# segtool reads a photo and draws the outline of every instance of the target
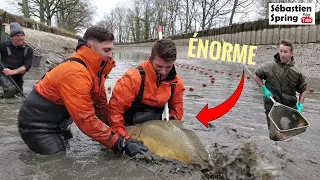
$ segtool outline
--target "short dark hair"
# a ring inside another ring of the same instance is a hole
[[[284,45],[290,47],[292,53],[293,51],[293,46],[291,41],[287,40],[281,40],[280,43],[280,45]]]
[[[107,41],[113,41],[114,39],[114,35],[106,29],[102,27],[96,26],[92,26],[87,29],[83,37],[83,39],[87,41],[90,40],[95,40],[100,42]]]
[[[171,39],[167,38],[162,38],[164,39],[157,40],[153,47],[152,48],[151,57],[159,56],[161,58],[168,62],[176,60],[177,52],[177,50],[175,44]]]

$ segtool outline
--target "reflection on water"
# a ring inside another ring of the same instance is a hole
[[[269,140],[265,114],[263,108],[261,91],[253,80],[245,78],[245,83],[241,96],[235,106],[224,116],[210,123],[209,128],[204,127],[195,117],[207,103],[210,109],[222,103],[231,96],[239,84],[243,70],[242,66],[224,65],[211,61],[187,59],[178,59],[176,64],[178,73],[182,78],[186,88],[184,102],[185,114],[183,118],[185,128],[192,130],[197,134],[202,142],[210,151],[218,167],[217,174],[209,176],[199,170],[171,161],[164,162],[160,161],[155,162],[115,156],[112,152],[83,134],[74,124],[72,130],[75,136],[69,143],[69,148],[67,152],[57,154],[53,156],[42,156],[33,154],[22,141],[17,132],[16,119],[22,100],[18,99],[8,101],[0,99],[0,175],[1,179],[131,179],[203,179],[210,177],[220,179],[254,179],[254,176],[263,175],[267,179],[272,176],[279,175],[283,179],[319,179],[320,173],[319,157],[320,141],[319,126],[320,128],[319,113],[320,107],[319,103],[320,79],[308,79],[309,86],[315,89],[314,93],[308,93],[304,104],[303,116],[310,122],[310,126],[305,133],[295,137],[290,141],[282,142],[276,142]],[[111,72],[105,86],[112,89],[118,78],[122,76],[128,68],[135,67],[141,62],[148,58],[149,53],[135,53],[134,49],[123,51],[119,49],[112,55],[118,64]],[[25,87],[26,92],[30,92],[33,85],[44,73],[30,72],[25,76],[26,80]],[[201,70],[190,70],[192,66],[205,68]],[[107,91],[108,100],[111,95],[111,91]],[[216,79],[212,84],[210,75]],[[245,77],[249,76],[245,71]]]
[[[113,58],[116,60],[137,61],[141,60],[142,61],[147,59],[149,55],[148,53],[143,53],[131,52],[115,51],[113,53]]]

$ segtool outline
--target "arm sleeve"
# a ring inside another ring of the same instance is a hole
[[[268,76],[268,72],[267,68],[268,66],[266,63],[264,64],[260,67],[257,69],[256,68],[255,75],[261,79],[262,79],[266,80]]]
[[[184,85],[182,81],[178,81],[178,82],[175,86],[174,93],[172,97],[169,101],[168,107],[169,105],[169,110],[170,116],[174,117],[175,120],[181,120],[183,116],[184,112],[183,103],[183,94],[185,90]]]
[[[24,65],[26,69],[26,72],[28,72],[31,67],[33,58],[33,51],[31,47],[28,47],[28,49],[26,57],[24,59]]]
[[[0,60],[1,64],[5,66],[3,63],[2,59],[3,57],[4,52],[6,52],[5,45],[3,41],[1,44],[0,42]],[[0,71],[4,70],[2,69],[4,68],[6,68],[1,66],[0,67]]]
[[[108,102],[106,94],[105,87],[103,87],[100,93],[101,93],[96,104],[95,105],[96,114],[99,118],[102,121],[106,124],[108,125],[108,112],[107,110]]]
[[[115,132],[120,134],[126,138],[130,138],[125,128],[123,115],[126,110],[130,108],[136,96],[137,86],[140,86],[141,79],[140,75],[138,71],[134,69],[135,70],[130,70],[123,75],[117,82],[113,90],[111,99],[110,100],[108,108],[108,120],[110,124],[110,125],[115,131]],[[136,76],[137,73],[140,76]]]
[[[0,54],[1,56],[4,52],[5,50],[6,52],[5,45],[4,43],[0,43]]]
[[[301,73],[299,77],[299,82],[297,87],[296,90],[298,93],[301,93],[307,90],[307,84],[305,75]]]
[[[80,70],[74,71],[71,69],[64,75],[65,77],[60,83],[58,87],[59,92],[64,103],[71,117],[75,123],[83,133],[109,148],[113,147],[119,137],[114,133],[109,126],[108,126],[96,117],[94,108],[90,93],[91,87],[91,80],[89,74]]]

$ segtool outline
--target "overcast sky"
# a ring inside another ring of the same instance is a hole
[[[121,3],[125,3],[129,1],[127,0],[113,0],[109,1],[105,0],[91,0],[92,4],[97,8],[96,14],[94,18],[94,23],[102,19],[103,15],[107,12],[114,8],[115,8],[116,4]],[[14,14],[18,14],[17,10],[11,5],[9,4],[10,0],[0,0],[0,9],[3,9],[8,12]]]
[[[94,23],[102,19],[102,18],[105,12],[106,13],[110,11],[114,8],[115,8],[118,3],[126,3],[129,1],[127,0],[113,0],[109,1],[105,0],[92,0],[93,5],[94,5],[97,7],[97,11],[96,15],[94,19]]]

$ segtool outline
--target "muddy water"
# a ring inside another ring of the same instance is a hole
[[[245,179],[320,179],[320,160],[319,156],[320,148],[319,114],[320,108],[319,101],[320,79],[309,79],[309,84],[315,89],[315,93],[307,95],[303,115],[311,124],[306,132],[284,142],[276,142],[269,140],[261,93],[253,80],[245,78],[245,83],[243,91],[236,105],[226,114],[217,120],[210,123],[209,128],[204,127],[195,117],[208,102],[209,108],[216,106],[223,102],[232,94],[239,84],[243,67],[237,66],[223,65],[212,61],[202,60],[178,59],[177,64],[184,64],[184,67],[177,67],[177,71],[182,77],[186,87],[184,104],[185,112],[183,119],[185,128],[193,130],[210,152],[217,167],[216,172],[207,172],[191,165],[184,164],[152,155],[141,157],[130,158],[126,156],[119,157],[86,136],[76,127],[71,127],[75,137],[69,142],[67,151],[51,156],[36,155],[30,151],[20,138],[17,131],[16,120],[18,110],[21,105],[22,99],[0,100],[0,179],[144,179]],[[105,86],[113,88],[116,81],[124,73],[127,68],[135,66],[149,55],[147,54],[126,53],[122,51],[114,53],[117,65],[110,74]],[[43,72],[34,71],[25,76],[25,93],[30,92],[32,86],[42,76]],[[202,73],[198,70],[190,70],[191,65],[205,68]],[[215,82],[211,84],[210,74],[215,78]],[[111,95],[111,91],[107,91],[108,99]],[[194,91],[188,91],[191,87]]]

